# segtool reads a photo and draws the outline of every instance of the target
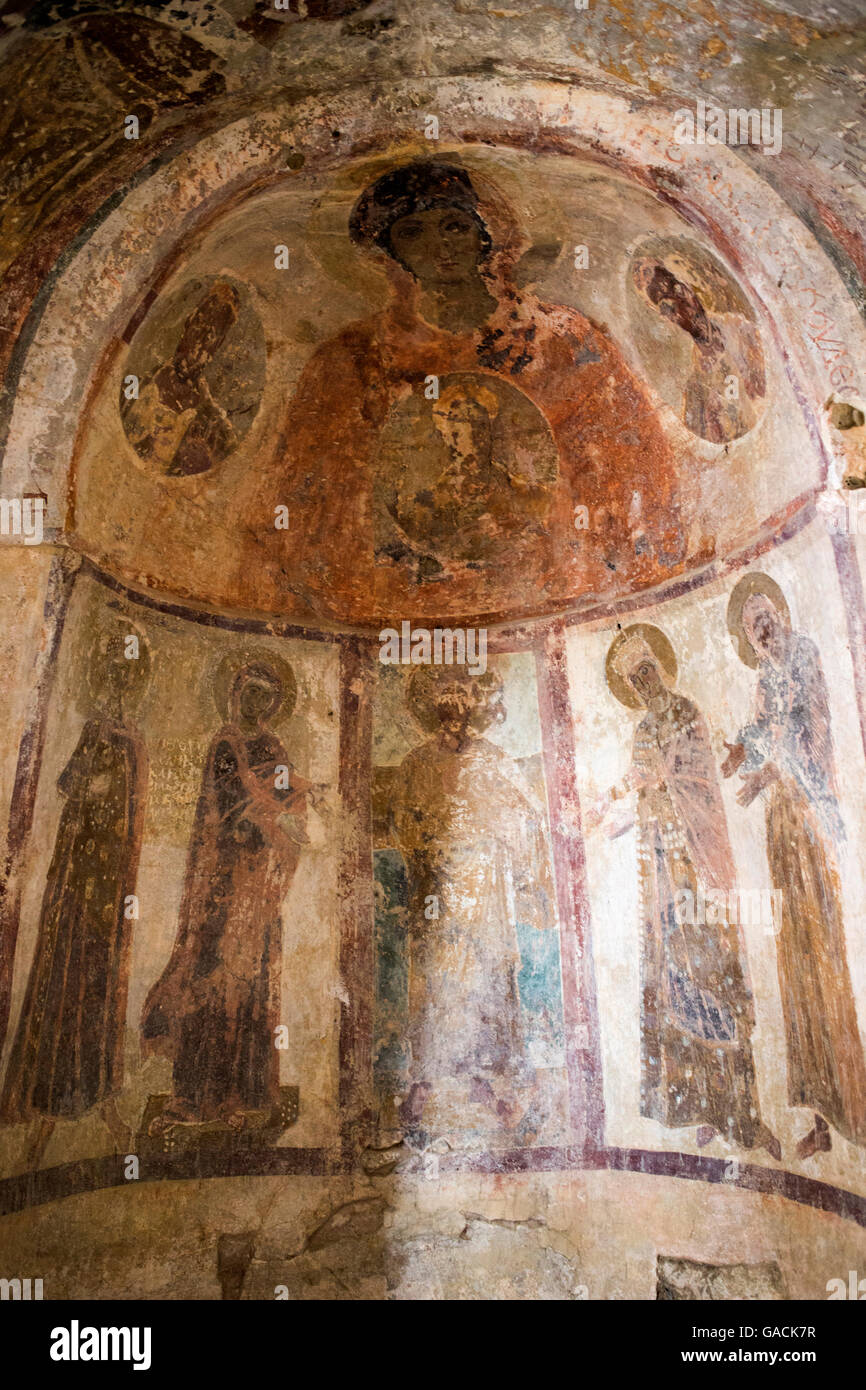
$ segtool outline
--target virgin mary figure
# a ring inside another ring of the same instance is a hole
[[[693,910],[716,892],[729,902],[736,878],[721,795],[707,727],[697,705],[674,689],[678,666],[670,642],[658,628],[638,622],[617,635],[608,652],[606,668],[609,689],[626,707],[646,710],[635,731],[631,766],[624,780],[604,796],[590,819],[600,824],[614,800],[636,795],[641,935],[641,1114],[670,1127],[697,1126],[697,1143],[702,1147],[719,1134],[743,1148],[764,1147],[779,1160],[781,1145],[761,1119],[751,1041],[755,1017],[738,923],[726,912]]]
[[[215,734],[206,760],[189,851],[178,933],[166,970],[150,991],[141,1017],[144,1051],[162,1051],[173,1060],[172,1096],[154,1125],[159,1131],[173,1123],[221,1122],[236,1128],[262,1128],[279,1102],[279,1070],[274,1031],[279,1021],[282,932],[281,908],[307,838],[305,827],[307,798],[315,788],[290,765],[285,748],[269,725],[283,705],[293,706],[297,691],[291,667],[270,653],[242,665],[230,681],[228,722]]]
[[[445,616],[449,600],[465,612],[490,608],[490,563],[500,587],[519,577],[514,602],[532,592],[534,605],[553,605],[564,584],[570,593],[603,592],[627,575],[633,583],[650,583],[678,570],[683,556],[673,459],[653,404],[607,331],[573,308],[544,304],[513,282],[521,241],[500,196],[457,164],[419,160],[383,173],[358,198],[349,220],[349,235],[389,276],[389,301],[383,310],[350,324],[313,354],[301,376],[280,431],[281,453],[257,503],[260,515],[273,515],[273,506],[292,496],[294,572],[304,575],[304,597],[311,609],[327,609],[339,595],[339,616],[354,616],[350,606],[374,595],[382,614],[398,611],[417,596],[418,577],[412,556],[377,550],[374,494],[383,432],[395,411],[430,384],[457,375],[479,402],[481,390],[502,384],[525,399],[525,414],[539,417],[534,438],[549,430],[557,473],[534,478],[531,458],[520,468],[491,469],[483,483],[492,504],[486,508],[481,560],[471,553],[446,576],[433,566],[438,614]],[[582,535],[575,528],[575,506],[586,506],[594,522]],[[525,507],[527,526],[503,525],[496,512],[509,517]],[[428,446],[432,455],[441,448],[439,421],[430,424]],[[321,463],[323,449],[339,462],[338,482]],[[287,537],[281,533],[270,539],[279,566]],[[482,512],[475,497],[468,524],[477,530]],[[501,427],[502,444],[521,446]],[[542,504],[545,527],[534,524]]]

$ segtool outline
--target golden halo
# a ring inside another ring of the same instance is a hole
[[[605,674],[608,687],[619,703],[633,709],[643,709],[642,704],[635,691],[630,688],[615,667],[616,656],[627,639],[632,636],[639,636],[646,642],[657,659],[668,683],[672,684],[676,680],[678,668],[674,650],[667,636],[655,626],[643,623],[636,623],[620,631],[611,644],[606,657]]]
[[[483,674],[473,675],[463,666],[431,666],[420,666],[409,679],[406,702],[410,712],[425,732],[432,733],[440,726],[436,706],[436,695],[446,685],[457,684],[475,687],[479,696],[478,707],[469,724],[475,732],[482,732],[493,723],[506,717],[502,703],[503,681],[501,676],[489,670]]]
[[[769,599],[788,627],[791,621],[788,603],[779,585],[767,575],[754,571],[741,577],[730,595],[726,616],[727,626],[739,658],[750,668],[757,669],[758,659],[743,627],[742,613],[745,602],[753,595],[760,594]]]
[[[297,700],[297,682],[292,667],[285,659],[266,648],[244,648],[239,651],[235,649],[221,660],[213,676],[212,687],[214,702],[224,719],[230,719],[229,700],[235,678],[242,668],[251,664],[268,665],[278,677],[282,685],[283,695],[281,703],[270,719],[275,722],[283,722],[291,716]]]

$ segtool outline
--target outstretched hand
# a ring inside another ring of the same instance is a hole
[[[738,805],[745,807],[749,806],[761,792],[779,776],[778,771],[774,764],[766,763],[759,770],[742,776],[741,780],[742,784],[737,794]]]
[[[741,743],[732,744],[725,741],[724,746],[728,751],[727,756],[721,766],[722,775],[727,779],[734,774],[745,760],[746,754],[745,748]]]

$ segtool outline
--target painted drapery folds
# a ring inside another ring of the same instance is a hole
[[[668,1126],[697,1126],[697,1143],[704,1145],[720,1132],[743,1149],[764,1146],[780,1158],[779,1143],[761,1121],[751,1041],[755,1018],[741,934],[736,921],[707,919],[700,906],[715,889],[728,895],[735,882],[735,872],[708,728],[696,704],[676,691],[677,661],[668,639],[658,628],[638,623],[620,634],[611,646],[606,662],[610,689],[624,704],[646,710],[635,732],[631,767],[622,785],[615,787],[598,809],[603,814],[614,800],[634,793],[637,803],[641,928],[641,1113]]]
[[[735,440],[753,429],[761,416],[766,390],[766,372],[760,336],[752,311],[740,288],[714,257],[696,243],[680,238],[651,240],[637,248],[631,264],[632,290],[675,332],[681,333],[690,344],[690,358],[678,384],[682,394],[677,406],[684,425],[702,439],[719,444]],[[651,360],[652,347],[645,337],[641,345],[645,359]],[[634,314],[640,337],[640,315]]]
[[[264,374],[264,344],[261,326],[242,287],[220,278],[209,283],[189,282],[180,296],[164,305],[133,342],[121,396],[121,415],[126,436],[139,458],[159,468],[167,477],[185,477],[209,471],[231,453],[251,426],[260,399]]]
[[[759,670],[754,719],[740,730],[725,762],[727,776],[741,767],[740,805],[748,806],[761,791],[769,790],[766,806],[767,851],[773,884],[782,893],[782,922],[779,937],[778,969],[785,1017],[789,1102],[813,1110],[815,1124],[798,1145],[802,1157],[832,1145],[828,1124],[854,1144],[866,1143],[866,1069],[849,973],[836,857],[845,837],[838,804],[831,723],[825,679],[817,649],[809,637],[792,629],[786,600],[778,585],[763,574],[744,575],[731,595],[727,620],[743,660]]]
[[[3,452],[0,658],[12,674],[9,719],[0,722],[0,801],[10,808],[0,890],[0,1170],[0,1211],[67,1203],[69,1246],[141,1236],[143,1285],[199,1242],[226,1297],[425,1296],[623,1296],[799,1295],[821,1259],[822,1282],[856,1267],[866,1226],[866,869],[863,528],[827,528],[863,423],[862,326],[846,294],[857,247],[802,213],[803,188],[780,190],[799,155],[676,144],[669,105],[615,74],[582,85],[573,23],[556,68],[536,83],[512,33],[552,18],[460,4],[459,39],[486,26],[504,34],[495,74],[437,48],[458,10],[435,5],[425,82],[386,76],[412,6],[334,4],[158,6],[158,19],[65,0],[0,15],[0,68],[6,73],[0,262]],[[63,127],[45,142],[33,79],[54,83]],[[331,49],[372,71],[388,99],[365,100]],[[14,533],[14,499],[45,505],[42,536]]]
[[[91,685],[98,707],[85,724],[75,750],[56,783],[64,804],[43,897],[37,942],[23,1005],[5,1075],[1,1114],[8,1124],[40,1117],[30,1158],[36,1165],[57,1117],[79,1117],[101,1103],[113,1134],[124,1133],[113,1104],[124,1083],[124,1043],[131,940],[137,900],[135,893],[148,779],[147,751],[133,720],[149,667],[148,649],[135,632],[116,628],[103,638],[92,661]]]
[[[306,799],[313,785],[296,772],[268,723],[283,703],[293,705],[297,688],[291,668],[269,656],[228,671],[228,723],[216,733],[208,753],[192,835],[177,939],[169,963],[146,1000],[141,1024],[145,1049],[164,1049],[173,1062],[172,1097],[150,1124],[152,1134],[167,1130],[176,1124],[222,1123],[230,1128],[261,1127],[278,1123],[280,1095],[276,1031],[279,1027],[282,948],[281,908],[305,842]]]
[[[291,496],[302,521],[291,539],[291,554],[317,607],[350,588],[350,574],[370,585],[381,609],[408,603],[418,586],[438,584],[445,604],[454,593],[483,612],[484,583],[507,556],[542,603],[567,574],[582,592],[604,591],[619,569],[635,584],[676,574],[683,559],[674,461],[646,391],[605,329],[574,309],[543,303],[511,281],[516,235],[512,216],[493,187],[480,192],[469,173],[458,165],[419,160],[386,172],[361,194],[348,220],[351,241],[386,264],[391,296],[382,312],[351,324],[316,351],[302,375],[279,433],[285,444],[279,488],[267,502]],[[338,496],[318,466],[325,422],[332,451],[342,460],[343,486]],[[575,531],[575,507],[584,507],[594,519],[591,531]]]
[[[562,1136],[564,1127],[561,987],[554,885],[547,841],[543,786],[533,785],[532,766],[524,767],[484,734],[508,719],[502,677],[429,669],[413,676],[406,697],[415,721],[429,735],[381,778],[382,832],[400,853],[377,850],[380,894],[378,1079],[384,1115],[401,1121],[413,1146],[522,1147]],[[387,917],[400,904],[403,930]]]

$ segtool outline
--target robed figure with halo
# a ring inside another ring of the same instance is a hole
[[[751,1039],[756,1019],[739,925],[727,912],[706,912],[699,907],[716,892],[728,903],[736,880],[724,809],[707,726],[695,703],[675,690],[678,663],[669,640],[657,627],[639,622],[618,633],[609,650],[605,669],[610,690],[624,706],[645,710],[635,732],[631,765],[625,778],[602,797],[588,818],[590,826],[602,824],[614,801],[633,796],[636,800],[641,936],[641,1114],[668,1127],[696,1126],[699,1147],[720,1136],[745,1149],[763,1147],[780,1159],[780,1144],[761,1119]]]
[[[218,684],[228,685],[228,722],[214,735],[206,760],[190,843],[177,938],[166,969],[149,993],[142,1016],[143,1050],[162,1052],[173,1061],[172,1093],[163,1111],[150,1124],[154,1135],[182,1124],[251,1129],[265,1128],[280,1100],[279,1055],[274,1038],[279,1016],[282,946],[281,906],[292,882],[306,837],[307,798],[318,790],[291,766],[285,748],[270,724],[282,707],[292,711],[297,687],[291,667],[270,651],[240,664],[224,661]]]
[[[78,1119],[97,1106],[120,1152],[129,1145],[129,1133],[117,1110],[116,1098],[123,1085],[127,998],[136,888],[149,768],[146,747],[132,716],[149,679],[150,655],[144,636],[125,620],[115,622],[99,639],[87,674],[94,706],[83,727],[77,745],[56,783],[63,805],[43,897],[36,948],[6,1072],[2,1098],[2,1119],[9,1124],[38,1120],[29,1142],[27,1168],[37,1167],[58,1119]]]
[[[786,1038],[789,1104],[811,1109],[814,1123],[797,1146],[801,1159],[832,1148],[830,1125],[852,1144],[866,1145],[866,1067],[847,959],[838,856],[846,837],[838,803],[828,692],[819,654],[809,636],[793,631],[786,597],[773,579],[757,572],[744,575],[731,594],[727,618],[729,630],[742,661],[759,672],[753,719],[736,734],[721,770],[726,777],[740,771],[739,805],[745,808],[765,792],[766,844],[772,882],[781,899],[781,924],[777,939],[777,962]]]
[[[518,923],[542,931],[556,931],[555,894],[546,841],[545,809],[517,761],[484,733],[506,718],[502,678],[494,672],[473,676],[458,667],[419,667],[408,685],[408,705],[428,737],[405,757],[399,768],[398,792],[390,812],[408,873],[408,1073],[400,1120],[411,1146],[440,1142],[462,1147],[531,1144],[563,1122],[564,1075],[552,1065],[532,1062],[521,990],[521,958]],[[558,972],[550,1008],[559,1009]]]

